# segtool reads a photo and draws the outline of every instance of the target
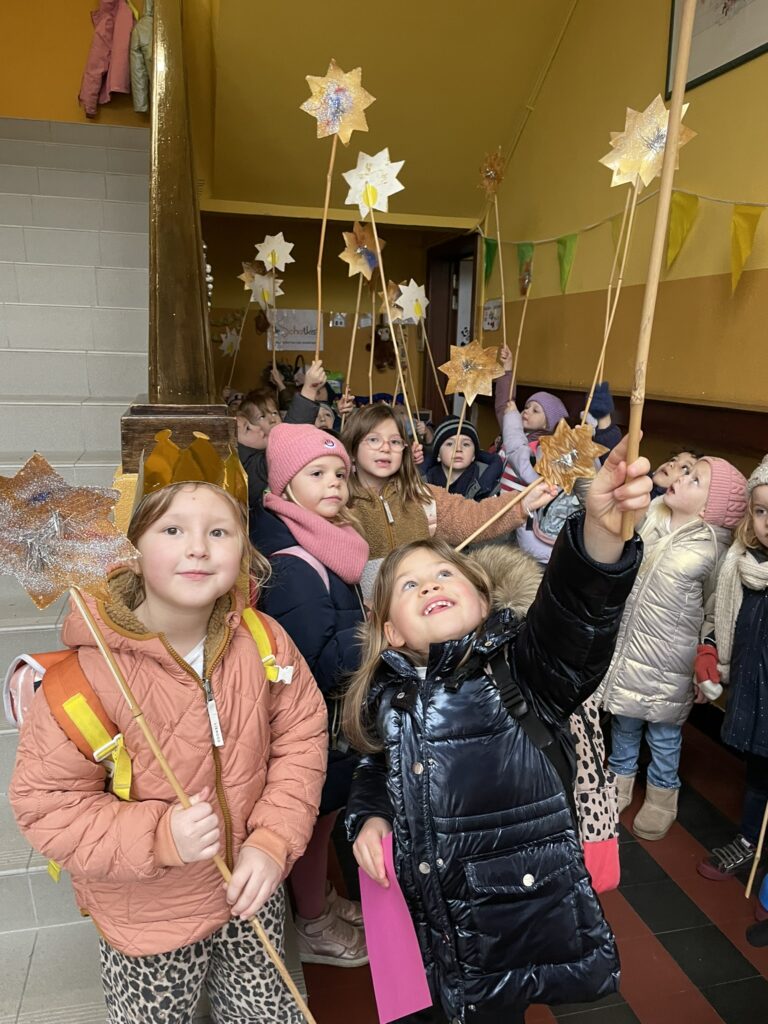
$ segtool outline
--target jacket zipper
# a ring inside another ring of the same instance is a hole
[[[207,706],[209,698],[213,701],[213,695],[210,680],[215,669],[222,658],[231,638],[232,630],[227,626],[223,642],[212,658],[207,673],[205,671],[202,679],[176,652],[167,641],[164,635],[160,634],[163,643],[171,656],[181,668],[194,678],[203,694]],[[234,867],[232,829],[232,820],[223,783],[221,761],[219,750],[214,741],[212,751],[215,768],[215,786],[217,797],[221,810],[225,828],[225,862],[231,871]]]
[[[388,539],[389,551],[393,551],[396,545],[394,533],[392,526],[395,521],[388,502],[382,493],[379,497],[382,504],[385,515],[385,526]]]

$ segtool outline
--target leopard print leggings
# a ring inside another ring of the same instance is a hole
[[[301,1024],[304,1019],[273,965],[269,962],[253,929],[247,921],[232,919],[207,938],[166,953],[141,957],[127,957],[100,940],[101,972],[108,1012],[108,1024],[191,1024],[204,986],[209,997],[212,1020],[217,1024]],[[284,896],[282,886],[260,911],[259,918],[267,934],[282,957],[283,953]]]

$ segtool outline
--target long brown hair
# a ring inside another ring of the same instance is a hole
[[[267,559],[256,550],[251,543],[248,530],[248,514],[246,509],[230,494],[218,486],[205,482],[181,482],[168,485],[145,496],[132,515],[127,531],[128,540],[136,545],[145,532],[166,513],[175,497],[184,488],[206,487],[223,498],[232,508],[241,537],[243,549],[241,563],[240,578],[249,580],[251,589],[255,587],[257,592],[267,581],[271,573],[271,566]],[[134,593],[128,597],[133,608],[144,599],[143,577],[137,574]]]
[[[342,726],[345,736],[355,749],[365,753],[382,750],[381,740],[375,733],[373,724],[367,711],[367,698],[383,653],[389,647],[383,627],[389,618],[395,578],[402,563],[412,552],[422,549],[434,553],[443,561],[453,566],[475,587],[490,608],[492,587],[490,579],[484,569],[469,557],[459,554],[444,539],[433,538],[410,542],[389,553],[382,562],[374,587],[369,620],[359,628],[363,649],[360,666],[353,676],[345,693]],[[397,649],[417,665],[425,663],[422,655],[405,647]]]
[[[366,405],[356,410],[348,418],[341,439],[354,463],[359,447],[364,438],[381,426],[388,419],[394,420],[402,437],[407,438],[405,419],[400,410],[384,404]],[[431,501],[431,494],[423,481],[413,460],[410,446],[406,445],[403,451],[401,468],[387,480],[393,482],[401,501],[417,502],[422,505]],[[354,507],[355,499],[366,496],[366,490],[353,471],[349,478],[350,500],[350,508]]]

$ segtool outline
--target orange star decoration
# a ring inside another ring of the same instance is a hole
[[[306,76],[312,96],[301,105],[301,109],[317,119],[317,137],[322,138],[337,134],[342,143],[347,145],[354,130],[368,131],[364,110],[376,100],[361,86],[361,67],[345,73],[332,58],[325,76]]]
[[[498,348],[492,347],[484,348],[480,342],[476,340],[465,346],[451,346],[451,359],[438,368],[449,377],[445,391],[446,395],[463,393],[468,404],[472,404],[478,394],[492,395],[492,381],[503,375],[504,371],[497,359]]]
[[[44,458],[36,452],[13,477],[0,477],[0,573],[14,575],[39,608],[45,608],[73,585],[100,597],[108,597],[105,578],[112,568],[139,556],[126,537],[118,532],[108,518],[118,497],[117,492],[101,488],[72,486],[56,473]]]
[[[258,272],[255,263],[251,261],[242,262],[243,273],[238,275],[238,279],[242,280],[244,284],[244,290],[251,290],[254,279]]]
[[[362,273],[366,280],[370,281],[378,263],[373,232],[370,225],[355,221],[352,232],[342,232],[346,248],[338,257],[349,265],[349,277]],[[387,243],[379,237],[379,244],[382,251]]]
[[[488,198],[492,198],[496,194],[503,179],[504,167],[504,161],[500,147],[498,149],[487,154],[486,155],[480,169],[480,181],[478,187],[484,190]]]
[[[669,113],[659,94],[645,111],[640,112],[627,107],[624,132],[611,133],[610,142],[612,151],[600,159],[601,163],[613,171],[612,187],[629,182],[641,187],[648,186],[653,179],[660,174],[667,138]],[[678,144],[676,169],[679,165],[679,149],[696,136],[696,132],[681,123]],[[688,107],[685,103],[682,112],[683,117]]]
[[[400,286],[391,280],[388,280],[387,287],[387,295],[393,323],[402,323],[402,312],[397,304],[400,294]],[[386,304],[384,300],[384,292],[379,292],[378,295],[381,300],[379,311],[381,315],[386,315]]]
[[[593,442],[592,428],[583,424],[571,429],[563,418],[558,424],[553,434],[540,438],[541,455],[537,465],[537,471],[547,483],[560,487],[568,494],[572,492],[575,481],[579,478],[591,479],[596,471],[594,460],[608,451],[606,447]]]

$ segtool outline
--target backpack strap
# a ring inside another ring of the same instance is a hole
[[[130,758],[124,743],[123,735],[107,715],[102,704],[80,666],[76,651],[69,651],[44,673],[42,688],[52,714],[63,731],[86,758],[104,764],[110,779],[110,789],[120,799],[129,801],[132,771]]]
[[[314,569],[320,576],[324,584],[326,591],[330,592],[330,580],[327,569],[316,557],[300,545],[295,545],[280,550],[273,553],[273,556],[278,555],[288,555],[299,558]]]
[[[563,745],[565,734],[551,728],[540,720],[528,705],[510,669],[505,649],[501,648],[491,658],[489,663],[494,681],[498,689],[503,704],[509,715],[517,721],[532,743],[548,758],[558,774],[575,821],[578,821],[573,787],[574,779],[574,765],[567,755]]]
[[[288,684],[292,681],[293,666],[282,667],[278,665],[274,653],[276,646],[274,635],[271,629],[269,618],[252,608],[248,607],[243,610],[242,620],[250,633],[256,645],[264,666],[266,675],[269,682],[280,682]]]

